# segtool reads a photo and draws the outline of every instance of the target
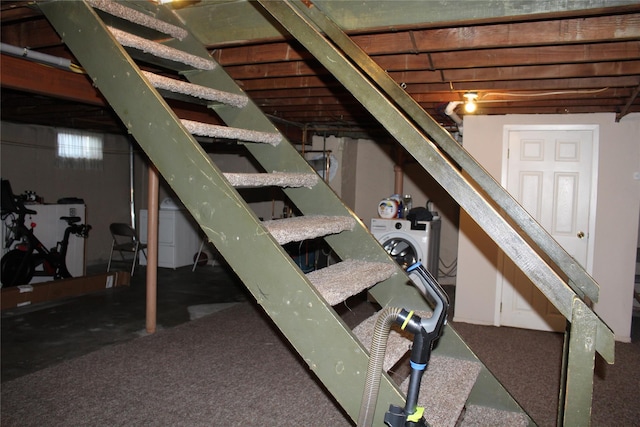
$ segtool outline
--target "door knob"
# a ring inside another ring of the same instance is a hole
[[[577,233],[577,237],[580,239],[584,238],[585,237],[585,233],[582,231],[581,231]]]

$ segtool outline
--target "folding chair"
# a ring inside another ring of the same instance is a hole
[[[119,252],[123,262],[128,262],[124,255],[125,252],[133,253],[133,259],[131,269],[131,276],[133,276],[135,270],[136,262],[139,256],[140,250],[147,259],[145,250],[148,246],[146,244],[140,243],[136,230],[129,225],[124,223],[112,223],[110,226],[110,231],[113,238],[107,270],[109,273],[111,265],[114,251],[118,251]]]

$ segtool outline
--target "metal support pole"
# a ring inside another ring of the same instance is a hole
[[[158,254],[158,209],[159,175],[156,167],[150,164],[148,175],[149,179],[147,237],[147,262],[146,285],[146,329],[147,333],[151,334],[156,332],[157,316],[157,276]]]

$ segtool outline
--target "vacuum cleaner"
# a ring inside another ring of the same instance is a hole
[[[433,305],[433,315],[429,318],[422,318],[405,309],[392,307],[388,307],[382,310],[377,320],[372,341],[368,370],[358,421],[358,427],[367,427],[371,426],[374,414],[383,366],[387,340],[391,327],[394,322],[400,325],[402,329],[414,334],[410,359],[411,368],[406,402],[404,408],[392,404],[386,413],[384,419],[386,425],[392,427],[429,427],[424,417],[424,408],[418,407],[418,398],[422,377],[427,367],[435,341],[441,337],[446,321],[449,304],[449,298],[437,281],[421,263],[416,263],[406,270],[409,276],[421,293]]]

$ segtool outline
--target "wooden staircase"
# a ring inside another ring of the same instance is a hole
[[[108,102],[213,244],[307,364],[352,419],[357,420],[368,361],[368,347],[375,319],[370,319],[351,331],[332,307],[355,295],[367,290],[381,307],[390,305],[430,313],[430,307],[410,283],[406,274],[387,254],[353,212],[335,194],[296,150],[206,51],[171,10],[150,2],[92,0],[84,1],[45,1],[38,5]],[[472,353],[452,328],[447,327],[424,378],[420,404],[425,407],[425,419],[435,426],[474,425],[531,425],[535,424]],[[222,173],[195,139],[194,135],[239,141],[265,172],[256,174]],[[237,191],[237,187],[266,187],[279,186],[301,214],[293,218],[261,221]],[[333,265],[305,275],[282,246],[287,243],[322,238],[340,260]],[[206,104],[227,126],[219,126],[180,119],[170,108],[163,97],[176,97]],[[373,423],[380,426],[390,403],[403,407],[405,380],[384,374]],[[411,338],[394,331],[389,341],[386,370],[405,358]],[[288,10],[279,10],[281,2],[266,2],[265,7],[275,15],[286,16]],[[144,71],[140,68],[167,70],[181,79]],[[301,25],[291,19],[284,27]],[[603,329],[596,321],[589,328]]]

